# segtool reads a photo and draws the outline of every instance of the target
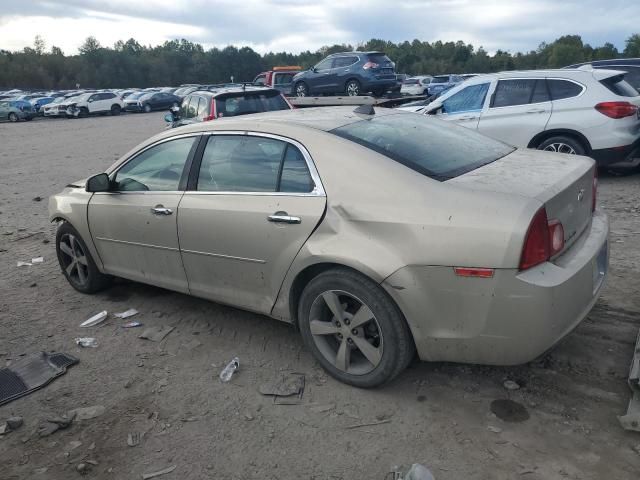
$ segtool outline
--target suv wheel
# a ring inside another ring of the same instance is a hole
[[[8,120],[13,123],[17,122],[18,121],[18,117],[14,112],[10,112],[8,116]]]
[[[410,332],[403,316],[386,292],[376,283],[352,270],[339,268],[326,271],[311,280],[302,293],[298,306],[299,326],[304,343],[321,365],[335,378],[345,383],[364,388],[374,387],[390,381],[406,368],[414,355],[415,349]]]
[[[85,118],[89,116],[89,112],[88,108],[85,107],[81,107],[79,110],[78,118]]]
[[[565,136],[553,136],[540,143],[537,148],[539,150],[549,151],[568,154],[582,155],[586,154],[586,150],[580,142],[571,137]]]
[[[303,82],[300,82],[295,85],[295,95],[298,97],[304,97],[308,96],[309,92],[307,85]]]
[[[120,115],[121,111],[121,107],[119,105],[115,104],[111,106],[110,113],[112,116],[116,116]]]
[[[360,94],[361,86],[360,88],[360,83],[356,80],[351,80],[346,83],[345,90],[345,92],[347,96],[359,96]]]

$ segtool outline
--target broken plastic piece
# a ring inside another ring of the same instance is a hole
[[[404,478],[404,480],[436,480],[432,474],[429,469],[424,466],[420,464],[413,464],[407,474]]]
[[[133,316],[139,313],[136,309],[132,308],[120,313],[115,313],[114,316],[118,318],[125,319],[129,317]]]
[[[133,321],[122,325],[122,328],[130,328],[139,327],[143,325],[142,323],[135,321]]]
[[[234,373],[239,367],[239,357],[234,357],[228,365],[224,368],[220,374],[220,380],[225,383],[229,381],[232,377]]]
[[[20,261],[17,262],[17,267],[26,266],[32,266],[32,263],[28,262]]]
[[[167,468],[156,472],[150,473],[142,474],[142,480],[146,480],[170,473],[176,469],[178,467],[175,465],[173,465]]]
[[[80,324],[80,327],[89,327],[94,326],[100,323],[106,319],[108,314],[106,310],[105,310],[93,316],[87,320]]]
[[[34,257],[36,258],[32,258],[31,263],[34,264],[38,264],[43,263],[44,260],[43,257]]]
[[[78,337],[80,338],[75,338],[75,340],[76,344],[82,347],[87,348],[95,348],[99,345],[96,339],[91,337]]]

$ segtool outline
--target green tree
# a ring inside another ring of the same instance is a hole
[[[626,46],[623,52],[624,56],[628,58],[640,57],[640,34],[632,34],[626,41]]]

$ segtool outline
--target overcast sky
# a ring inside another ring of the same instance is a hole
[[[155,45],[174,38],[185,38],[205,46],[248,45],[260,52],[315,50],[322,46],[337,43],[358,43],[374,38],[396,41],[419,39],[429,41],[464,41],[492,52],[498,49],[514,52],[534,49],[543,41],[550,42],[563,34],[580,34],[585,42],[598,47],[608,40],[620,49],[624,48],[624,41],[631,33],[640,33],[640,0],[300,0],[0,0],[0,49],[17,50],[33,45],[34,35],[42,35],[48,49],[54,44],[68,54],[74,54],[87,36],[94,35],[103,46],[113,46],[114,42],[133,37],[143,44]]]

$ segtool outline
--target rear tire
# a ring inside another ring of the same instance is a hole
[[[119,105],[115,104],[111,106],[110,113],[113,116],[117,116],[121,114],[121,108]]]
[[[10,114],[9,112],[8,118],[9,122],[15,123],[19,120],[17,115],[13,112],[11,112]]]
[[[350,269],[338,268],[323,272],[311,280],[304,289],[298,303],[298,323],[304,343],[327,372],[339,381],[361,388],[371,388],[389,382],[408,366],[415,354],[415,348],[411,334],[402,314],[394,302],[382,288],[368,278]]]
[[[104,274],[99,271],[85,243],[75,228],[67,222],[63,222],[58,228],[56,235],[56,251],[59,263],[64,276],[74,289],[82,293],[90,294],[98,292],[108,287],[111,283],[112,277]]]
[[[359,96],[361,91],[361,87],[359,82],[356,80],[352,79],[347,82],[345,86],[345,94],[348,96]]]
[[[550,151],[560,153],[580,155],[586,155],[586,149],[581,142],[571,137],[562,135],[558,135],[546,139],[537,146],[538,150]]]

